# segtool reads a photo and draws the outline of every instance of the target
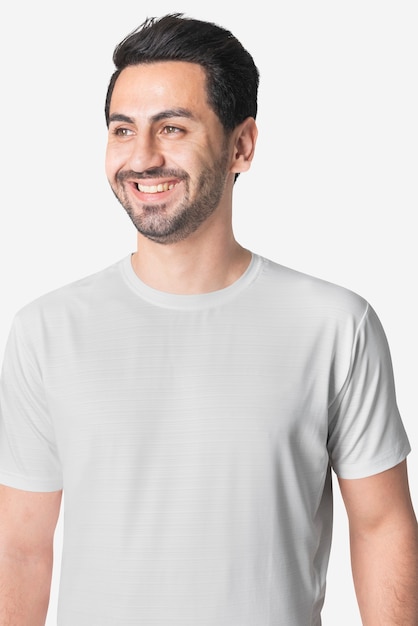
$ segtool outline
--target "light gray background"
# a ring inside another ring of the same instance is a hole
[[[40,294],[109,265],[135,248],[135,235],[131,223],[110,192],[103,168],[106,137],[103,109],[106,87],[113,68],[111,57],[115,44],[147,17],[173,11],[216,22],[232,30],[253,55],[261,73],[259,126],[260,136],[252,171],[240,177],[235,192],[235,229],[237,238],[247,247],[278,262],[343,285],[368,298],[383,322],[392,352],[399,404],[414,449],[409,459],[412,495],[418,507],[417,365],[417,249],[418,83],[418,8],[415,1],[330,0],[244,3],[208,2],[204,7],[192,0],[177,3],[156,0],[148,4],[131,0],[93,2],[74,0],[70,3],[24,0],[3,7],[0,23],[2,93],[1,100],[2,207],[0,215],[1,297],[0,351],[1,355],[15,310]],[[345,516],[337,488],[335,533],[328,579],[328,594],[323,616],[324,626],[355,626],[360,624],[351,581]],[[54,626],[62,528],[61,518],[56,537],[57,560],[47,626]]]

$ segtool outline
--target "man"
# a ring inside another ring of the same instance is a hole
[[[53,536],[63,491],[66,499],[58,626],[192,625],[197,626],[319,626],[324,595],[332,525],[331,470],[337,473],[349,519],[354,581],[363,622],[367,626],[417,626],[417,525],[409,492],[406,461],[410,448],[396,403],[389,351],[380,322],[368,303],[348,290],[282,267],[243,248],[233,237],[232,200],[235,178],[250,168],[256,142],[258,72],[250,55],[230,33],[213,24],[173,15],[147,21],[115,48],[115,69],[105,102],[109,134],[105,168],[110,185],[139,232],[137,250],[106,270],[38,298],[16,314],[7,347],[2,374],[0,449],[0,571],[1,591],[0,626],[38,626],[45,622],[51,574]]]

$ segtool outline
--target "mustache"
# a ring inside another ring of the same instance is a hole
[[[184,180],[188,179],[188,175],[184,171],[172,169],[156,167],[154,168],[150,168],[142,172],[137,172],[133,170],[126,170],[118,172],[115,179],[119,182],[123,182],[128,179],[132,179],[143,180],[150,178],[175,178]]]

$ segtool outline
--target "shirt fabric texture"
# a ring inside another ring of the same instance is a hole
[[[98,273],[44,295],[20,310],[14,318],[3,363],[0,402],[0,483],[28,491],[64,491],[64,536],[57,626],[278,626],[320,626],[331,540],[332,514],[332,472],[349,479],[369,476],[393,467],[408,455],[410,448],[396,402],[391,360],[385,335],[375,311],[362,297],[344,288],[285,267],[253,253],[249,268],[234,284],[222,290],[200,295],[176,295],[155,290],[141,282],[133,271],[130,255]]]

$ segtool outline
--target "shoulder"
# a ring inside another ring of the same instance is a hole
[[[318,277],[285,266],[263,257],[259,257],[262,265],[259,283],[261,289],[267,294],[269,299],[283,307],[289,307],[300,312],[303,311],[314,316],[318,314],[326,318],[339,317],[349,317],[360,322],[370,308],[366,299],[361,295],[341,285],[330,282]]]
[[[126,257],[103,269],[46,293],[28,303],[15,313],[14,326],[35,329],[37,324],[57,324],[61,318],[81,317],[90,310],[104,307],[106,302],[112,299],[112,295],[121,287],[121,268],[126,261]]]

